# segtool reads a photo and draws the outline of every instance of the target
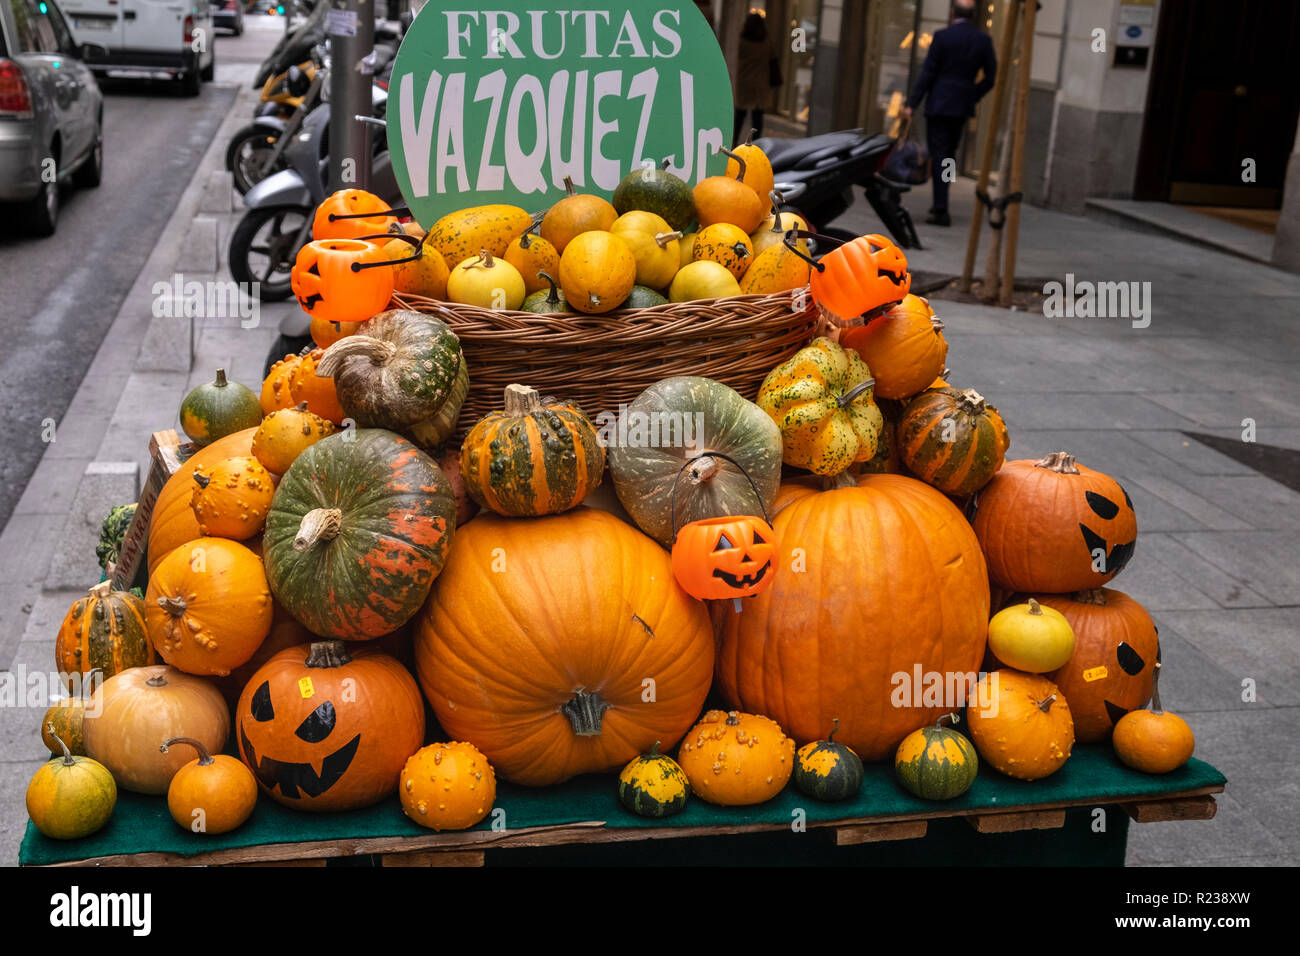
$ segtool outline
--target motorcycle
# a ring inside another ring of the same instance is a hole
[[[863,187],[867,199],[887,230],[901,248],[922,248],[912,220],[901,199],[911,186],[890,180],[880,172],[896,142],[886,134],[865,135],[861,129],[855,129],[801,139],[760,138],[754,142],[771,160],[777,189],[783,200],[783,209],[801,215],[815,231],[832,238],[850,240],[856,236],[830,225],[853,204],[853,186]]]

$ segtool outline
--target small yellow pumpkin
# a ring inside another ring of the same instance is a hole
[[[711,710],[684,736],[677,760],[689,780],[692,793],[711,803],[727,806],[751,805],[764,802],[774,797],[785,787],[794,769],[795,744],[776,722],[764,716]]]
[[[289,409],[278,409],[265,417],[252,439],[252,453],[268,471],[282,475],[303,450],[336,430],[333,423],[309,411],[306,402]]]
[[[697,232],[689,232],[684,234],[678,242],[680,258],[679,261],[679,268],[687,265],[694,261],[694,244],[698,234]]]
[[[1056,685],[1046,677],[1004,668],[983,676],[975,687],[975,698],[967,708],[967,725],[980,757],[991,766],[1009,776],[1024,780],[1037,780],[1056,772],[1070,756],[1075,739],[1074,725],[1068,704]]]
[[[559,253],[552,243],[529,230],[514,238],[506,249],[504,259],[519,271],[524,281],[527,293],[531,294],[549,288],[548,280],[543,277],[543,273],[553,276],[557,273],[559,262]]]
[[[449,269],[442,255],[430,241],[419,247],[420,258],[410,262],[404,262],[392,267],[395,290],[441,300],[446,299]],[[404,240],[394,239],[382,246],[386,257],[391,260],[408,258],[415,253],[416,247]]]
[[[492,809],[496,794],[495,771],[485,756],[471,744],[463,742],[434,743],[421,749],[407,759],[399,777],[399,797],[404,813],[414,822],[437,831],[466,829],[480,822]]]
[[[26,791],[26,808],[32,822],[41,833],[53,839],[77,839],[87,836],[103,827],[111,817],[116,801],[117,791],[113,776],[104,765],[88,757],[74,755],[56,738],[63,752],[62,756],[53,758],[36,771]]]
[[[178,826],[196,833],[217,834],[229,832],[243,824],[252,813],[256,803],[258,791],[256,779],[247,766],[237,758],[222,754],[213,757],[205,745],[194,737],[170,737],[161,743],[159,751],[166,754],[173,745],[184,744],[196,749],[198,756],[178,769],[168,785],[167,798],[169,812]]]
[[[1190,727],[1183,718],[1162,708],[1158,687],[1161,664],[1158,660],[1154,667],[1152,698],[1149,708],[1130,711],[1117,722],[1113,732],[1112,743],[1116,754],[1122,762],[1133,769],[1152,774],[1168,773],[1184,765],[1194,753],[1195,739]]]
[[[1075,636],[1067,618],[1054,608],[1044,606],[1031,596],[1026,603],[1003,608],[989,622],[988,647],[998,660],[1009,667],[1029,673],[1046,673],[1054,671],[1063,666],[1071,659],[1075,645]]]
[[[585,232],[608,230],[618,216],[618,212],[610,202],[601,197],[589,194],[578,194],[570,177],[565,176],[563,181],[568,195],[554,204],[543,217],[540,228],[541,236],[549,241],[562,257],[573,238]]]
[[[680,302],[728,297],[740,294],[740,286],[734,276],[721,264],[708,260],[702,260],[689,263],[679,269],[669,288],[669,299],[673,302]]]
[[[786,231],[795,230],[809,231],[809,226],[803,218],[793,213],[781,212],[779,222],[775,214],[769,215],[750,236],[755,258],[773,245],[783,244]],[[802,253],[808,254],[807,240],[797,239],[796,246]]]
[[[809,263],[779,241],[774,245],[769,245],[755,256],[740,282],[740,294],[768,294],[802,288],[808,284],[810,276]]]
[[[447,284],[447,298],[453,302],[494,310],[518,310],[527,294],[527,288],[520,271],[504,259],[498,258],[489,250],[484,248],[479,255],[462,261],[451,271]]]
[[[642,211],[634,211],[621,216],[610,228],[610,232],[626,242],[636,261],[636,283],[654,289],[666,289],[680,267],[679,241],[682,234],[671,229],[663,219],[655,214]]]

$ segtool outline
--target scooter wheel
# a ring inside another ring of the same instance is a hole
[[[227,149],[226,160],[227,169],[231,172],[234,186],[241,195],[247,193],[250,188],[271,172],[262,168],[264,163],[275,146],[278,137],[264,126],[250,125],[240,130],[233,136]]]
[[[309,210],[295,206],[281,206],[250,210],[242,217],[232,234],[228,255],[229,265],[233,278],[247,288],[256,288],[260,301],[280,301],[291,297],[290,273],[299,251],[298,236],[309,215]]]

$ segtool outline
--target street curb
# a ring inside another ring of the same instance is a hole
[[[80,474],[70,510],[33,515],[27,523],[10,520],[0,532],[0,553],[18,554],[33,552],[33,541],[54,543],[50,553],[26,580],[6,582],[6,602],[16,613],[33,605],[43,590],[90,586],[101,574],[93,552],[98,539],[98,521],[80,512],[83,505],[126,494],[125,476],[148,473],[147,434],[123,432],[124,416],[136,402],[133,396],[142,384],[156,393],[162,385],[177,391],[176,404],[188,380],[189,364],[163,372],[150,370],[147,345],[160,320],[152,318],[155,282],[176,272],[174,265],[205,199],[210,203],[214,174],[224,171],[226,142],[247,117],[259,92],[241,82],[235,86],[235,95],[154,246],[121,305],[93,361],[57,427],[58,436],[101,436],[93,454],[66,455],[66,445],[50,444],[37,467],[55,457],[63,469],[75,468]],[[25,613],[17,614],[0,641],[0,671],[8,668],[29,621]],[[14,509],[17,515],[28,495],[39,496],[44,492],[31,481]],[[105,428],[105,393],[120,396]],[[192,327],[185,330],[188,353],[193,356]],[[132,359],[129,373],[121,372],[127,356]],[[178,344],[172,341],[168,351],[176,352]]]

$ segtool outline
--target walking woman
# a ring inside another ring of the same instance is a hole
[[[737,75],[734,93],[735,121],[733,144],[739,144],[748,130],[745,121],[747,114],[752,114],[752,126],[756,136],[762,135],[764,112],[773,109],[776,90],[782,83],[777,47],[770,37],[762,14],[752,12],[746,17],[740,38]]]

